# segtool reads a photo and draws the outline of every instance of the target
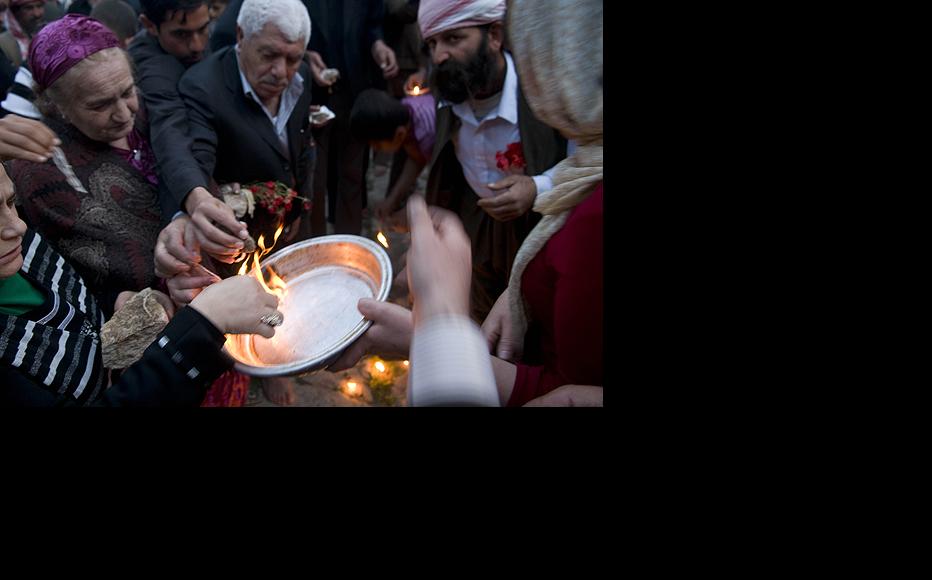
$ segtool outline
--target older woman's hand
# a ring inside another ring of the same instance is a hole
[[[264,291],[257,279],[252,276],[233,276],[206,288],[189,305],[196,309],[223,333],[238,334],[257,334],[270,339],[275,333],[275,327],[261,320],[267,315],[282,314],[277,310],[278,302],[277,297]]]
[[[193,264],[200,261],[199,246],[191,219],[187,215],[182,215],[172,221],[159,233],[154,254],[155,274],[161,278],[169,278],[182,273],[188,272]]]
[[[49,159],[52,155],[52,148],[61,144],[57,136],[42,122],[12,114],[0,119],[0,160],[13,159],[20,159],[33,162],[42,163]]]

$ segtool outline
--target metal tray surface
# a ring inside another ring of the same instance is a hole
[[[368,329],[372,322],[364,319],[357,309],[358,300],[364,297],[384,301],[388,295],[392,278],[392,266],[387,253],[374,241],[354,235],[329,235],[310,239],[287,247],[267,257],[262,263],[264,273],[268,276],[266,269],[270,266],[288,284],[285,298],[278,306],[285,319],[273,338],[267,339],[258,335],[228,335],[224,349],[234,360],[236,370],[254,376],[284,376],[310,372],[327,366]]]

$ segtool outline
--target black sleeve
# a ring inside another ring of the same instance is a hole
[[[13,85],[17,69],[2,50],[0,53],[0,100],[5,99],[10,89]]]
[[[186,306],[179,311],[158,337],[146,350],[142,358],[123,372],[119,380],[113,385],[95,402],[94,406],[196,406],[203,400],[208,386],[221,374],[232,366],[232,361],[221,350],[225,340],[224,335],[196,310]]]
[[[365,30],[366,40],[366,51],[364,54],[364,58],[372,59],[371,54],[371,48],[376,40],[384,40],[383,30],[382,25],[384,17],[384,7],[383,0],[369,0],[367,9]]]
[[[194,308],[186,307],[180,310],[144,353],[142,358],[123,372],[119,379],[90,405],[103,407],[156,406],[198,406],[203,399],[210,384],[221,374],[232,366],[232,360],[221,351],[226,337]],[[25,407],[78,406],[78,402],[70,396],[60,396],[48,390],[14,367],[0,367],[0,407]]]
[[[178,82],[185,70],[182,64],[170,54],[148,56],[137,60],[138,78],[137,84],[144,100],[149,119],[150,140],[158,165],[158,174],[160,183],[159,194],[163,217],[166,221],[171,219],[178,210],[183,209],[182,204],[188,193],[197,186],[207,187],[208,182],[191,153],[192,140],[188,131],[189,120],[186,108],[177,88]]]
[[[213,176],[216,165],[216,154],[218,142],[217,134],[214,128],[215,115],[211,105],[209,96],[206,91],[190,73],[183,76],[178,86],[178,90],[185,106],[188,125],[188,134],[191,141],[190,152],[205,178]]]

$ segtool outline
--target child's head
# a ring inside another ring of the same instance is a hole
[[[356,99],[350,115],[350,130],[356,138],[367,141],[375,150],[395,152],[400,149],[407,135],[410,116],[407,108],[399,101],[383,91],[374,89],[367,89],[360,93]]]

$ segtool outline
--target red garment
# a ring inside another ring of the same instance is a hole
[[[244,407],[247,399],[250,381],[250,377],[237,371],[231,369],[218,377],[209,388],[200,406],[205,407]]]
[[[514,388],[507,406],[519,406],[564,384],[603,385],[603,187],[601,182],[589,197],[573,209],[564,226],[550,238],[541,250],[529,263],[522,277],[521,289],[529,308],[530,322],[525,339],[524,362],[518,365]]]

